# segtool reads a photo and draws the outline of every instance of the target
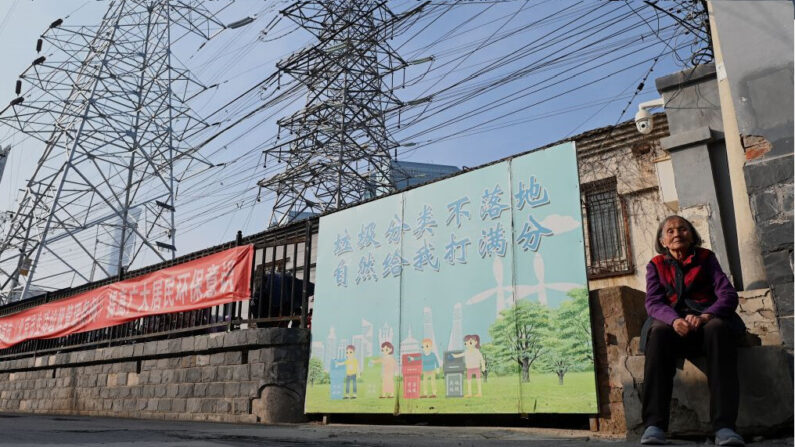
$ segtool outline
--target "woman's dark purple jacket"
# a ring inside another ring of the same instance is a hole
[[[715,297],[715,301],[706,308],[702,313],[709,314],[725,319],[731,319],[738,305],[738,296],[736,291],[721,268],[715,255],[712,251],[703,262],[705,273],[702,280],[711,280]],[[647,266],[646,281],[647,287],[645,305],[648,315],[671,326],[675,319],[682,317],[671,305],[666,295],[665,287],[661,283],[656,267],[650,261]]]

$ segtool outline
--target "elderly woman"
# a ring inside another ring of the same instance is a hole
[[[691,223],[680,216],[669,216],[661,223],[656,235],[655,248],[658,253],[647,266],[647,291],[645,305],[649,319],[644,327],[642,344],[645,348],[645,372],[642,414],[645,428],[641,444],[664,444],[668,426],[673,383],[677,358],[706,355],[708,380],[710,391],[710,415],[716,438],[714,443],[721,446],[743,446],[745,441],[734,431],[738,410],[737,342],[738,334],[744,333],[745,327],[735,311],[738,303],[737,293],[722,270],[714,253],[701,247],[701,238]]]

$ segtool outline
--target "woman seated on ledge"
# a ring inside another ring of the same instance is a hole
[[[640,444],[666,444],[665,432],[668,428],[674,374],[677,358],[706,355],[707,361],[706,371],[710,390],[710,417],[715,433],[715,444],[721,446],[744,446],[743,438],[734,431],[738,412],[739,390],[737,370],[737,338],[746,331],[743,322],[735,312],[738,302],[737,293],[722,270],[714,253],[700,247],[702,240],[691,223],[680,216],[669,216],[661,223],[656,234],[655,248],[658,253],[647,266],[647,289],[645,305],[649,318],[643,328],[641,344],[645,349],[645,371],[642,413],[645,429]]]

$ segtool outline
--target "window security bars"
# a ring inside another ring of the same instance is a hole
[[[586,236],[586,249],[587,271],[589,279],[623,275],[633,273],[634,269],[632,261],[627,214],[624,199],[618,195],[615,177],[583,185],[581,194]]]

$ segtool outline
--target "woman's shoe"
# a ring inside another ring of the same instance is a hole
[[[645,445],[663,445],[667,443],[666,438],[665,432],[661,428],[654,426],[648,426],[645,430],[641,438],[640,444]]]
[[[733,430],[729,428],[722,428],[717,430],[715,434],[715,444],[718,446],[729,446],[740,447],[745,446],[745,442],[741,436]]]

